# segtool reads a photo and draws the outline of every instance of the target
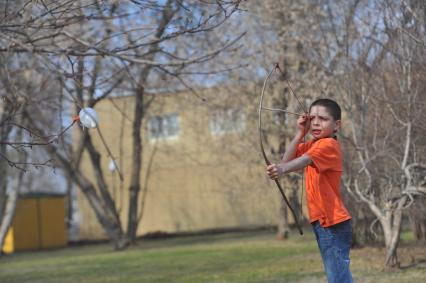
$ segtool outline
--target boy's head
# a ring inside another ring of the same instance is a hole
[[[328,113],[333,117],[335,121],[340,120],[341,120],[341,109],[337,102],[333,101],[335,100],[327,99],[317,99],[311,104],[309,109],[310,111],[313,106],[322,106],[326,108]]]
[[[334,137],[341,124],[341,109],[339,105],[334,101],[330,99],[318,99],[311,104],[309,110],[311,118],[310,129],[312,135],[314,139],[318,139],[328,137]]]

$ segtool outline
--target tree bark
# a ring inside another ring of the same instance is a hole
[[[1,175],[0,182],[0,224],[1,224],[6,205],[6,195],[8,179],[7,177],[8,171],[8,165],[5,159],[3,158],[7,156],[7,144],[0,144],[0,177]],[[0,111],[4,111],[0,117],[0,141],[8,140],[9,135],[12,128],[8,125],[4,125],[5,120],[10,113],[9,113],[8,109],[4,109],[0,109]],[[5,103],[5,108],[11,107]]]
[[[14,188],[7,199],[7,203],[5,212],[2,220],[3,220],[0,227],[0,250],[1,252],[1,247],[3,247],[4,241],[8,231],[12,223],[15,212],[17,200],[18,198],[18,192],[17,188]]]
[[[10,226],[11,226],[15,212],[17,202],[19,195],[19,190],[22,185],[23,180],[25,171],[22,168],[13,179],[9,196],[7,197],[7,201],[6,206],[3,217],[0,220],[0,251],[3,246],[4,241]],[[20,158],[22,162],[25,162],[27,158],[25,152]],[[22,137],[22,132],[18,132],[18,138],[21,139]]]
[[[59,163],[61,167],[78,186],[86,197],[95,213],[98,221],[106,233],[108,237],[113,243],[115,249],[120,250],[126,248],[129,243],[128,239],[122,229],[119,217],[115,207],[115,205],[107,189],[100,166],[100,155],[95,149],[92,143],[89,135],[85,135],[85,144],[92,162],[100,192],[102,197],[99,196],[94,185],[82,174],[80,170],[76,170],[72,160],[61,153],[54,144],[48,144],[45,148],[48,153]],[[31,119],[31,126],[37,133],[43,133]]]
[[[100,163],[101,155],[96,150],[91,140],[90,135],[86,135],[85,138],[86,139],[85,143],[92,162],[98,186],[102,198],[99,198],[93,185],[83,178],[83,176],[79,174],[75,176],[77,182],[83,191],[94,209],[98,219],[107,233],[113,241],[116,249],[122,249],[129,245],[128,237],[124,235],[119,215],[118,215],[115,203],[111,196],[110,192],[108,190]]]
[[[410,209],[409,213],[409,217],[413,233],[416,240],[424,242],[426,241],[426,199],[422,198],[419,198],[412,206]]]
[[[8,232],[13,220],[13,218],[15,214],[16,206],[19,194],[19,189],[21,186],[23,178],[24,171],[22,170],[21,170],[18,177],[16,178],[15,179],[12,185],[12,189],[8,197],[7,198],[7,203],[5,211],[4,216],[2,219],[0,229],[0,251],[3,246],[5,238]]]
[[[2,176],[0,179],[0,223],[1,223],[5,209],[6,203],[6,199],[7,181],[7,166],[8,166],[6,161],[2,159],[0,159],[0,176]],[[6,145],[0,145],[0,152],[1,156],[6,156]]]
[[[115,206],[106,205],[101,199],[98,195],[94,186],[78,171],[73,169],[73,168],[65,158],[59,154],[55,154],[55,155],[63,167],[73,179],[79,187],[86,197],[94,211],[97,219],[103,228],[107,235],[112,241],[116,250],[120,250],[126,248],[129,243],[127,236],[123,232],[120,221],[116,212],[114,209]]]
[[[128,220],[128,224],[127,235],[131,242],[134,242],[136,238],[138,223],[138,198],[140,190],[140,177],[142,153],[141,127],[143,115],[143,100],[144,90],[142,86],[138,92],[135,96],[135,106],[133,126],[133,156],[132,169],[131,184],[129,188],[129,201]]]
[[[278,221],[276,239],[281,240],[288,239],[290,229],[288,223],[288,213],[287,206],[284,200],[281,200],[280,204],[279,215]]]
[[[385,264],[385,268],[392,268],[399,267],[399,265],[397,253],[397,249],[399,242],[401,232],[402,216],[402,211],[403,207],[406,203],[408,197],[404,196],[397,202],[397,207],[394,209],[387,209],[386,213],[378,218],[382,226],[384,234],[386,251]]]

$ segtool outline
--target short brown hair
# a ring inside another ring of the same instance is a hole
[[[322,99],[317,99],[310,105],[309,112],[313,106],[321,106],[325,107],[334,120],[340,120],[341,118],[341,109],[337,102],[336,102],[333,100],[324,98]]]

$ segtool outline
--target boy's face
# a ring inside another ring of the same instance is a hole
[[[340,128],[340,120],[335,120],[329,113],[326,107],[317,105],[311,108],[310,113],[311,120],[310,123],[310,132],[315,140],[328,137],[333,137],[335,132]]]

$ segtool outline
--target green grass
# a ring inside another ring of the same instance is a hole
[[[316,244],[309,232],[304,236],[292,235],[289,241],[276,241],[272,231],[233,233],[205,236],[199,236],[139,241],[136,246],[124,251],[114,252],[109,244],[92,245],[48,251],[18,253],[0,258],[0,282],[41,282],[45,283],[54,282],[92,283],[101,282],[240,282],[325,282],[322,266]],[[377,248],[354,249],[352,253],[352,270],[356,282],[426,282],[426,256],[423,247],[406,247],[400,257],[406,259],[405,268],[390,272],[382,271],[384,250]]]

